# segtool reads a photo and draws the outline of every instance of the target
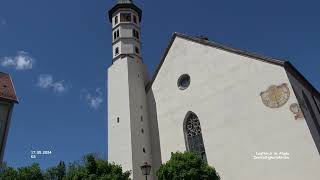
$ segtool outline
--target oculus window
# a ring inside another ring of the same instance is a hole
[[[180,76],[177,82],[178,88],[181,90],[187,89],[189,87],[190,83],[190,76],[188,74],[184,74]]]

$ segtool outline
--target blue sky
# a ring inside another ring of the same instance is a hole
[[[15,108],[5,153],[5,160],[10,165],[16,167],[28,165],[36,161],[44,168],[55,165],[61,160],[68,162],[81,159],[82,155],[91,152],[99,153],[106,158],[107,144],[106,92],[107,70],[111,63],[111,28],[106,16],[107,10],[114,6],[115,0],[53,0],[0,0],[0,71],[11,73],[20,102]],[[159,62],[173,32],[179,32],[194,36],[203,35],[214,41],[237,48],[281,59],[286,59],[293,63],[318,90],[320,89],[320,33],[320,13],[318,9],[320,2],[304,1],[300,3],[288,0],[250,1],[219,1],[205,0],[199,1],[165,0],[157,1],[135,0],[136,4],[143,9],[142,34],[144,61],[147,65],[151,74]],[[34,159],[30,158],[31,150],[51,150],[52,154]]]

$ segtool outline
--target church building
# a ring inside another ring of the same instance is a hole
[[[140,167],[147,162],[153,168],[148,179],[157,179],[155,175],[161,164],[169,160],[172,152],[193,151],[207,163],[215,168],[223,180],[268,180],[272,179],[291,180],[318,180],[320,176],[320,94],[296,69],[290,62],[263,56],[218,44],[203,37],[194,37],[178,33],[174,33],[154,74],[149,77],[146,66],[142,61],[141,42],[141,30],[142,10],[130,0],[118,0],[108,13],[112,28],[112,64],[108,69],[108,161],[120,164],[124,170],[131,170],[133,180],[139,180],[144,179]]]

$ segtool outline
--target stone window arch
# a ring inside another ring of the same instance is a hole
[[[189,111],[185,117],[184,121],[183,126],[186,148],[187,151],[190,151],[196,153],[200,158],[206,162],[207,162],[206,154],[204,144],[203,139],[200,122],[198,116],[194,113],[190,111]]]

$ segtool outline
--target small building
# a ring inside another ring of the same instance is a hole
[[[3,158],[8,134],[9,130],[11,117],[13,109],[15,103],[18,103],[17,97],[15,91],[10,75],[5,73],[0,72],[0,163],[2,163]]]

